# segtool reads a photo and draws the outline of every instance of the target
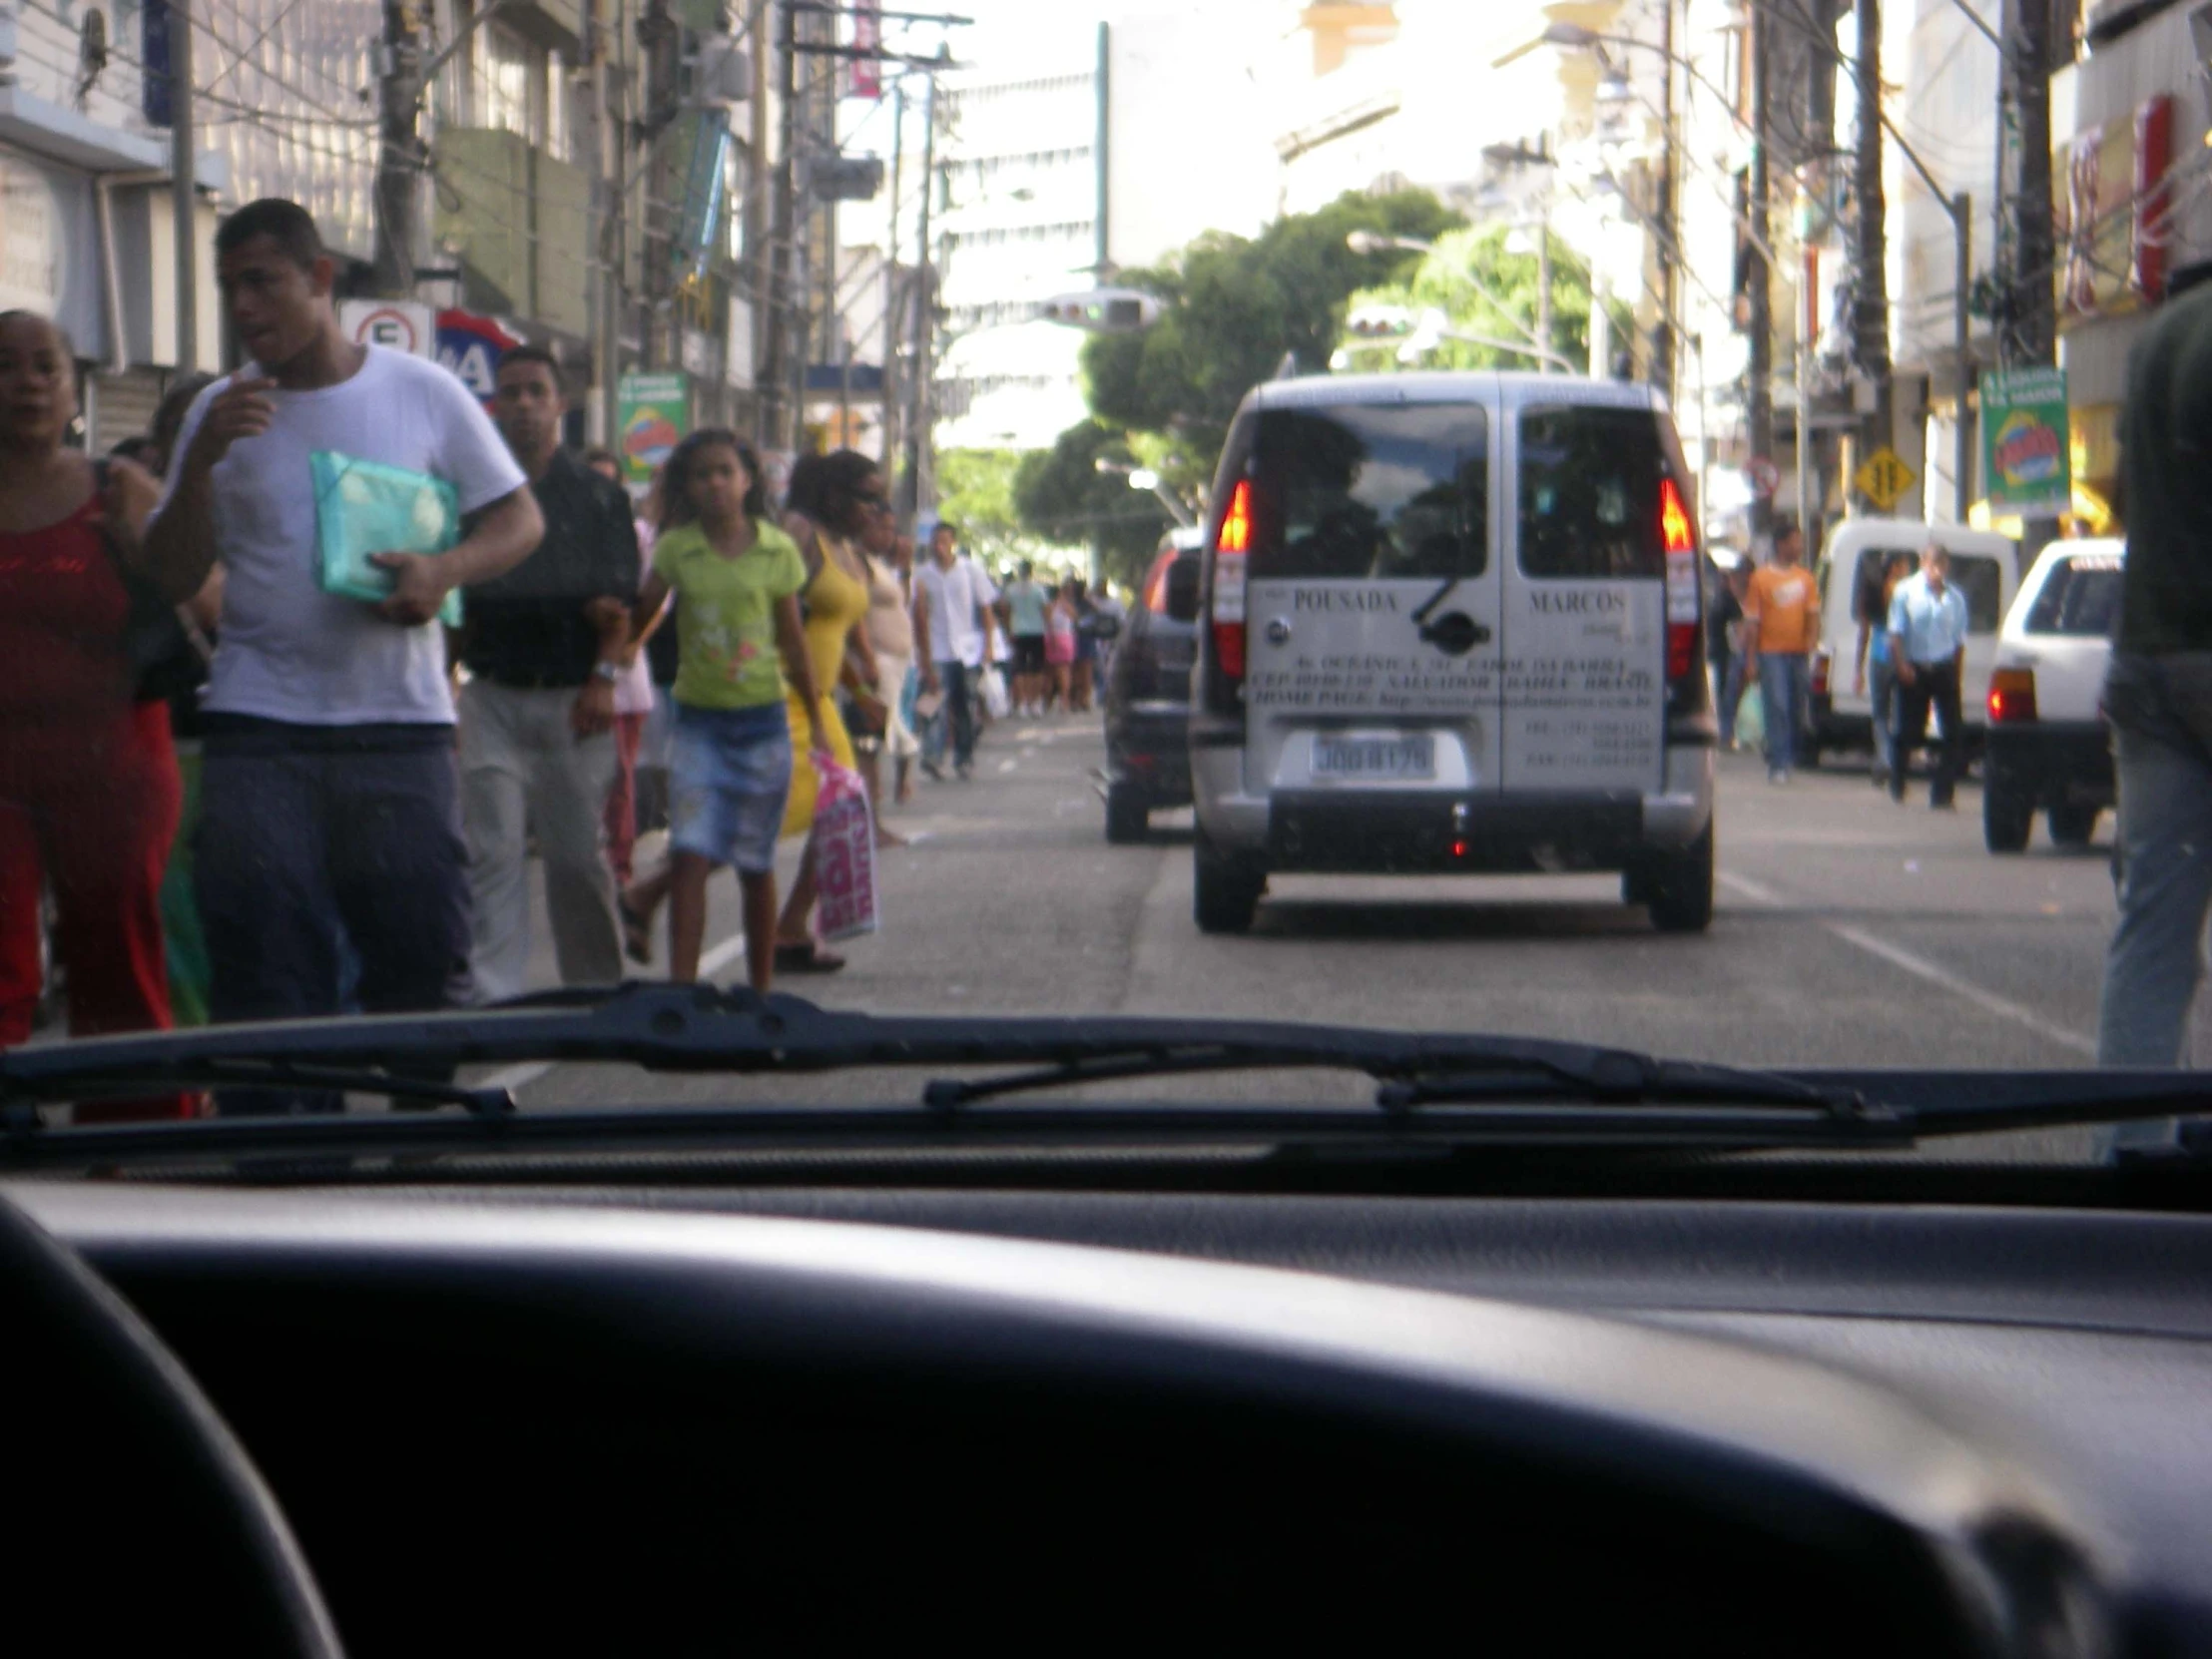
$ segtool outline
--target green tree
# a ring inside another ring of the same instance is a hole
[[[1089,419],[1063,431],[1051,449],[1024,454],[1014,484],[1014,501],[1022,526],[1033,536],[1055,545],[1088,547],[1096,537],[1105,575],[1130,584],[1140,579],[1161,535],[1174,522],[1166,508],[1151,492],[1132,490],[1123,471],[1099,472],[1096,463],[1101,457],[1127,466],[1138,460],[1126,434],[1103,422]]]
[[[959,525],[972,551],[994,567],[1023,558],[1035,558],[1045,550],[1042,541],[1024,525],[1015,503],[1015,481],[1024,456],[1020,451],[1000,449],[954,449],[941,452],[935,459],[938,494],[937,516]]]
[[[1537,326],[1540,265],[1532,232],[1494,227],[1448,232],[1416,265],[1353,295],[1349,313],[1394,307],[1413,313],[1440,310],[1451,327],[1515,343],[1533,336]],[[1592,293],[1586,261],[1556,236],[1549,237],[1551,313],[1549,343],[1555,354],[1578,366],[1587,362]],[[1400,338],[1347,338],[1342,345],[1355,369],[1536,367],[1532,356],[1470,341],[1446,338],[1421,353],[1415,362],[1400,364],[1396,354]],[[1633,333],[1633,317],[1617,299],[1608,304],[1616,339],[1627,340]]]
[[[1346,243],[1354,230],[1429,241],[1460,222],[1424,190],[1378,196],[1349,194],[1315,213],[1284,216],[1250,240],[1214,232],[1199,238],[1161,268],[1122,273],[1119,281],[1157,294],[1167,303],[1158,322],[1140,333],[1096,335],[1086,342],[1082,357],[1093,415],[1111,427],[1163,435],[1180,461],[1166,468],[1170,483],[1203,487],[1237,405],[1253,385],[1274,375],[1287,353],[1306,372],[1321,372],[1340,341],[1347,301],[1361,287],[1411,267],[1415,257],[1404,253],[1357,256]]]

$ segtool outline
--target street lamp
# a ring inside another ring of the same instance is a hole
[[[1546,369],[1555,365],[1565,372],[1574,373],[1573,365],[1553,350],[1548,339],[1518,319],[1503,299],[1470,268],[1459,272],[1470,285],[1529,342],[1524,346],[1468,334],[1458,334],[1454,337],[1535,358]],[[1436,245],[1422,240],[1355,230],[1347,235],[1347,249],[1360,256],[1387,251],[1434,252]],[[1548,261],[1540,279],[1548,282]]]
[[[1178,526],[1188,529],[1196,523],[1195,516],[1179,497],[1167,489],[1156,470],[1100,456],[1094,458],[1094,470],[1101,475],[1123,474],[1130,489],[1151,492],[1168,509]]]

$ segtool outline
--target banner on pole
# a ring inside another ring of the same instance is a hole
[[[2049,367],[1989,371],[1981,381],[1981,422],[1987,501],[1992,516],[2053,517],[2071,512],[2072,502],[2069,458],[2067,384],[2064,369]]]
[[[681,372],[624,374],[618,384],[618,445],[629,479],[639,482],[649,481],[690,429],[689,377]]]

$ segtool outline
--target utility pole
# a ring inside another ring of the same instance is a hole
[[[609,108],[609,12],[617,0],[591,0],[586,20],[591,132],[588,139],[596,258],[590,267],[593,326],[593,383],[597,406],[594,415],[598,442],[612,444],[618,439],[619,318],[618,295],[621,282],[614,230],[617,201],[615,185],[623,170],[621,149],[613,144],[614,134]]]
[[[418,123],[421,100],[421,20],[414,0],[384,0],[379,122],[380,146],[376,182],[375,281],[386,297],[413,298],[415,288],[415,259],[420,246],[420,140]]]
[[[1881,120],[1881,0],[1856,0],[1855,82],[1858,107],[1855,166],[1856,225],[1855,230],[1854,343],[1858,366],[1874,381],[1874,408],[1862,427],[1862,455],[1870,455],[1891,444],[1894,434],[1887,284],[1887,256]]]
[[[1771,273],[1764,250],[1770,247],[1770,24],[1767,7],[1755,4],[1750,9],[1749,32],[1752,91],[1753,149],[1748,207],[1755,244],[1750,256],[1755,264],[1747,285],[1749,342],[1746,399],[1749,444],[1755,459],[1771,460],[1773,445]],[[1750,518],[1755,537],[1771,530],[1772,502],[1766,494],[1754,491]]]
[[[905,117],[905,83],[902,75],[893,85],[893,127],[883,280],[880,387],[882,460],[886,473],[893,473],[897,457],[902,451],[900,400],[898,299],[899,207],[902,184],[903,136]],[[910,534],[913,527],[912,509],[900,481],[897,496],[901,521]]]
[[[778,138],[768,243],[769,276],[765,297],[765,356],[759,388],[763,411],[763,428],[773,446],[790,442],[792,412],[787,408],[792,358],[795,179],[797,133],[796,18],[790,4],[782,5],[777,41]]]
[[[674,261],[671,208],[655,205],[666,193],[659,179],[667,164],[650,152],[644,164],[646,174],[642,284],[645,312],[642,336],[646,368],[667,367]],[[667,0],[648,0],[636,26],[645,69],[645,131],[658,138],[679,115],[682,27],[670,13]]]
[[[2054,261],[2049,84],[2051,0],[2007,0],[2000,73],[2000,147],[2007,131],[2001,112],[2009,107],[2017,135],[2016,155],[2005,157],[2014,188],[2009,203],[1999,200],[1999,213],[2007,212],[2014,228],[2009,239],[2014,261],[2001,295],[1996,328],[2002,362],[2048,367],[2056,364],[2056,320],[2052,269]],[[2021,559],[2030,559],[2059,532],[2055,518],[2040,518],[2023,523]],[[1966,405],[1962,379],[1959,403],[1961,423],[1965,423]]]
[[[913,382],[909,390],[909,408],[905,444],[905,467],[915,512],[934,494],[924,470],[924,453],[930,441],[931,350],[936,293],[936,276],[930,242],[932,200],[935,188],[934,166],[937,84],[935,73],[929,74],[924,95],[924,138],[921,171],[922,195],[919,210],[913,321]]]
[[[169,0],[169,54],[171,85],[171,150],[177,366],[180,372],[191,372],[198,366],[197,317],[197,242],[195,88],[189,0]]]
[[[1537,228],[1538,289],[1536,299],[1536,331],[1538,338],[1547,351],[1553,349],[1552,272],[1549,243],[1551,236],[1548,197],[1544,211],[1539,217]],[[1539,357],[1536,364],[1538,372],[1547,374],[1553,371],[1553,366],[1547,357]]]
[[[1677,216],[1677,145],[1675,116],[1676,42],[1675,22],[1676,0],[1661,0],[1662,99],[1661,104],[1662,145],[1655,218],[1665,240],[1660,266],[1661,313],[1651,333],[1654,379],[1672,404],[1676,390],[1676,342],[1673,318],[1678,312],[1677,268],[1681,244]],[[1550,345],[1549,328],[1545,329],[1545,344]]]

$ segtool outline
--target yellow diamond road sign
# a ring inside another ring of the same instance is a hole
[[[1855,474],[1855,482],[1862,493],[1881,509],[1887,510],[1909,491],[1917,477],[1913,469],[1891,448],[1885,447],[1872,454]]]

